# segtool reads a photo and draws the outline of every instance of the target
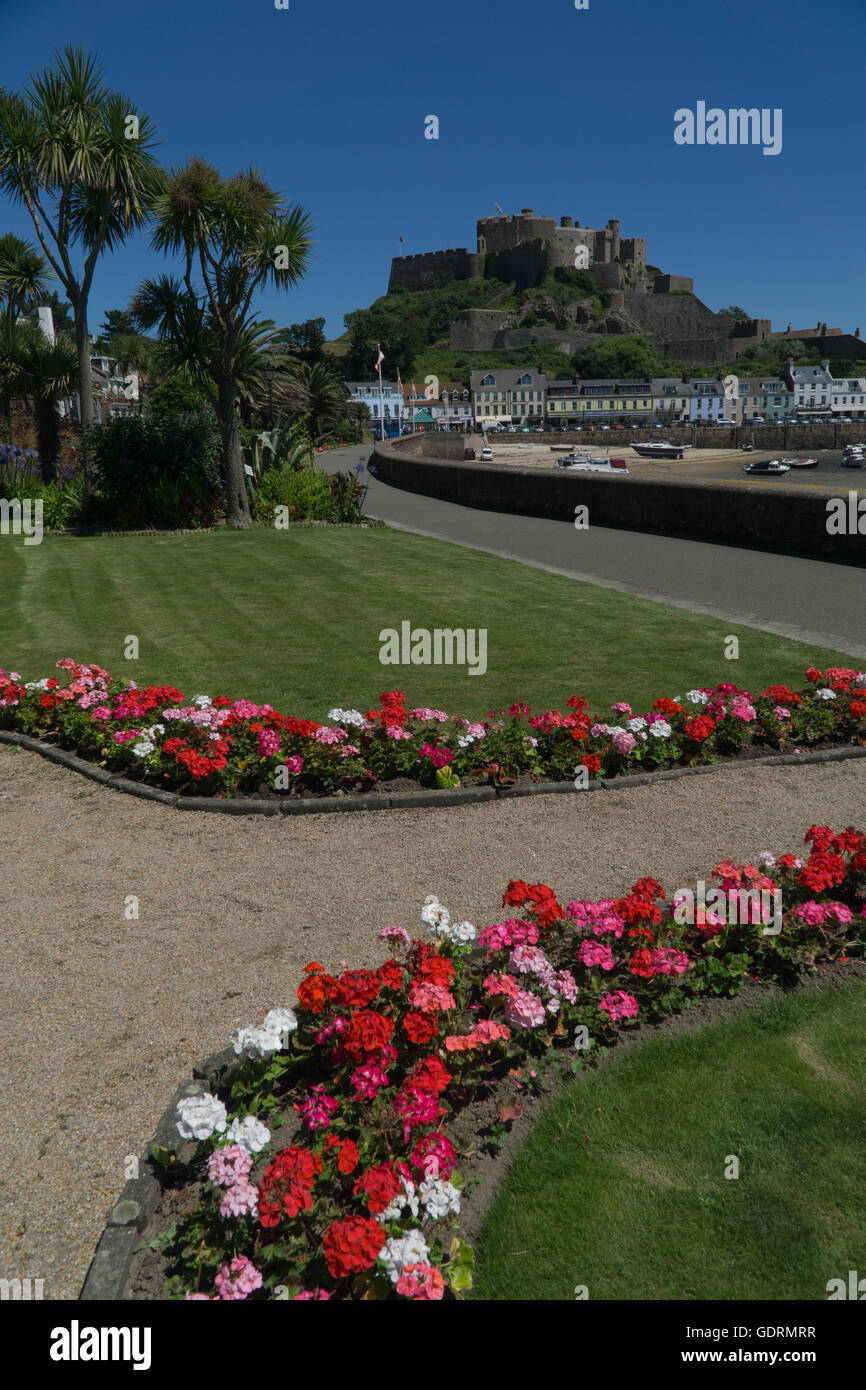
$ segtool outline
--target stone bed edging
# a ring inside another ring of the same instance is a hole
[[[165,791],[109,772],[54,745],[14,731],[0,729],[0,743],[22,747],[106,787],[180,810],[221,813],[232,815],[298,815],[458,806],[530,796],[566,794],[576,791],[571,781],[550,781],[519,786],[475,786],[375,796],[370,794],[271,800],[248,798],[191,797]],[[726,758],[717,763],[592,780],[584,790],[613,790],[747,766],[803,766],[866,757],[866,747],[844,747],[810,753],[773,755],[752,759]]]
[[[137,1242],[147,1227],[158,1205],[163,1188],[154,1171],[153,1146],[157,1145],[177,1155],[181,1163],[192,1157],[197,1147],[196,1140],[178,1141],[176,1106],[182,1099],[215,1091],[231,1064],[238,1061],[232,1048],[228,1047],[193,1066],[193,1078],[180,1084],[159,1121],[149,1145],[138,1161],[139,1176],[128,1180],[110,1211],[78,1297],[79,1301],[121,1301],[124,1296],[131,1258]]]

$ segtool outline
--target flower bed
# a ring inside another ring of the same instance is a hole
[[[717,902],[695,908],[685,891],[668,898],[658,881],[644,876],[622,898],[559,904],[549,886],[512,881],[502,903],[513,915],[478,932],[430,897],[421,912],[426,939],[414,941],[402,926],[388,926],[378,933],[393,952],[378,969],[351,969],[334,978],[315,961],[308,964],[293,1007],[271,1009],[259,1027],[237,1029],[231,1037],[236,1060],[216,1093],[181,1100],[177,1107],[177,1135],[196,1144],[187,1169],[165,1150],[156,1151],[168,1192],[188,1183],[193,1200],[158,1245],[169,1275],[164,1294],[198,1300],[407,1298],[418,1301],[461,1296],[472,1283],[473,1251],[461,1237],[461,1207],[469,1192],[457,1164],[497,1138],[520,1110],[519,1094],[536,1092],[554,1071],[579,1070],[626,1032],[681,1010],[700,998],[735,994],[748,979],[786,983],[823,962],[863,958],[866,948],[866,833],[810,826],[808,858],[763,852],[749,865],[720,861],[712,870]],[[485,1135],[472,1131],[479,1102],[496,1100],[498,1119]]]
[[[186,794],[224,797],[369,792],[400,778],[442,789],[465,784],[509,785],[520,779],[574,781],[576,786],[635,770],[706,764],[718,759],[849,744],[866,745],[866,674],[848,668],[809,669],[801,690],[775,684],[756,697],[730,683],[688,691],[684,697],[656,699],[647,714],[636,715],[625,701],[612,705],[615,725],[589,713],[586,700],[576,695],[567,700],[565,714],[553,709],[535,715],[521,702],[478,722],[430,708],[407,708],[403,691],[385,692],[374,710],[330,709],[327,723],[283,715],[272,707],[224,695],[187,697],[173,686],[136,687],[135,682],[114,680],[102,667],[80,665],[68,658],[56,663],[63,676],[27,681],[0,668],[0,727],[52,741],[129,777]]]

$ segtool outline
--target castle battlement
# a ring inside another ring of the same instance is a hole
[[[754,319],[740,323],[711,310],[694,296],[694,283],[689,277],[659,274],[654,278],[646,276],[647,248],[644,237],[622,237],[619,218],[610,218],[604,228],[590,228],[568,214],[557,219],[536,215],[531,207],[516,213],[482,217],[476,223],[476,249],[453,248],[393,258],[388,291],[400,285],[412,291],[443,288],[455,281],[489,278],[516,285],[519,290],[531,288],[549,271],[559,268],[586,269],[592,277],[596,294],[605,296],[609,315],[616,315],[609,332],[637,331],[651,338],[662,355],[683,358],[699,366],[733,359],[751,343],[763,341],[771,332],[770,320]],[[504,327],[500,317],[474,310],[463,313],[451,329],[451,347],[486,349],[511,346],[509,335],[528,336],[530,341],[560,341],[565,351],[579,334],[537,324],[530,329]]]
[[[409,289],[440,288],[453,280],[480,278],[480,257],[485,257],[484,274],[525,288],[534,283],[539,274],[556,267],[574,267],[584,261],[586,269],[630,263],[646,267],[646,240],[641,238],[622,238],[619,219],[610,219],[604,229],[584,228],[579,220],[564,215],[559,222],[549,217],[537,217],[532,208],[524,208],[518,213],[479,218],[476,225],[476,250],[453,248],[393,258],[389,289],[401,284]],[[611,288],[618,275],[601,275],[604,288]]]

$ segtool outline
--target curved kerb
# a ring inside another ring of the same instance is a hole
[[[354,795],[278,800],[181,796],[121,777],[48,743],[14,731],[0,730],[0,742],[25,748],[106,787],[180,810],[221,813],[238,816],[253,815],[300,815],[456,806],[522,797],[573,793],[576,789],[571,781],[544,782],[508,787],[464,787],[387,795]],[[748,760],[729,758],[714,764],[591,780],[583,790],[612,790],[746,766],[797,766],[866,757],[866,747],[843,747],[810,753],[773,755]]]
[[[464,787],[387,795],[355,795],[276,800],[183,796],[161,790],[111,773],[56,746],[13,731],[0,730],[0,742],[20,746],[106,787],[177,809],[235,815],[298,815],[454,806],[529,796],[569,794],[576,790],[571,781],[543,782],[520,786],[500,787]],[[714,764],[591,780],[585,790],[612,790],[746,766],[797,766],[866,757],[866,747],[843,747],[810,753],[773,755],[748,760],[729,758]]]

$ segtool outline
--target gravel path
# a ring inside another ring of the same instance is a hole
[[[294,818],[244,818],[176,812],[100,788],[28,752],[2,747],[0,751],[0,871],[5,892],[0,941],[0,975],[4,985],[0,1015],[8,1060],[0,1079],[0,1277],[45,1279],[45,1298],[75,1299],[107,1213],[124,1181],[124,1157],[142,1152],[171,1093],[197,1060],[225,1045],[232,1027],[259,1020],[268,1007],[291,1002],[304,965],[313,958],[333,970],[382,959],[375,931],[392,922],[417,930],[419,905],[431,891],[478,927],[498,919],[502,891],[510,877],[547,881],[562,899],[624,891],[640,874],[652,874],[673,889],[705,875],[717,858],[797,848],[809,823],[862,824],[866,807],[866,761],[793,768],[740,767],[703,777],[578,797],[553,796],[471,807]],[[125,900],[139,898],[139,920],[125,920]]]

